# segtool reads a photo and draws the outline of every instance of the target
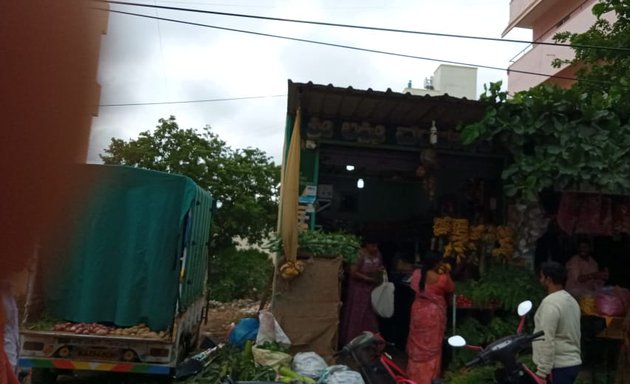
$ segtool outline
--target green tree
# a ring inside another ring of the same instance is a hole
[[[516,94],[510,99],[499,83],[490,84],[480,99],[488,106],[482,121],[462,127],[462,141],[468,144],[481,140],[492,140],[506,148],[512,160],[501,175],[506,181],[505,194],[533,202],[544,188],[588,188],[611,193],[624,193],[630,191],[630,99],[630,54],[626,51],[611,48],[630,47],[630,9],[624,0],[600,0],[592,9],[598,20],[589,30],[581,34],[561,33],[554,36],[558,42],[571,42],[577,55],[570,63],[580,66],[575,85],[568,89],[544,84]],[[612,12],[616,14],[615,21],[611,23],[604,18]],[[556,59],[554,65],[559,66],[568,62]]]
[[[141,132],[137,139],[125,140],[113,138],[101,157],[104,163],[132,166],[186,175],[203,187],[209,190],[217,201],[217,209],[214,217],[213,234],[214,248],[222,248],[231,245],[236,235],[253,243],[259,242],[275,229],[277,212],[277,186],[279,182],[279,168],[263,151],[254,148],[232,149],[206,126],[200,131],[193,129],[180,129],[174,116],[167,119],[160,119],[154,131]]]
[[[611,105],[627,108],[630,101],[630,93],[628,89],[630,85],[630,55],[628,51],[630,44],[630,8],[626,0],[601,0],[591,9],[597,20],[585,33],[576,33],[564,32],[554,35],[554,41],[562,43],[571,43],[576,56],[571,60],[555,59],[552,63],[556,68],[568,63],[579,66],[577,74],[579,81],[574,86],[580,90],[592,94],[604,94],[610,101]],[[613,22],[608,21],[614,12]]]

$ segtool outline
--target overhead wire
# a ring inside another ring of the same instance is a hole
[[[481,40],[534,45],[541,45],[576,48],[603,49],[630,53],[630,47],[615,47],[591,45],[533,41],[487,37],[470,35],[451,34],[431,32],[368,26],[307,20],[273,17],[226,12],[159,5],[146,4],[115,0],[92,0],[98,2],[103,2],[111,4],[150,8],[157,8],[165,10],[207,14],[232,17],[256,19],[260,20],[285,22],[344,28],[360,29],[376,31],[423,35],[441,37]]]
[[[99,104],[98,107],[114,107],[137,106],[158,105],[177,104],[202,103],[232,101],[240,100],[261,99],[265,98],[286,97],[286,94],[281,94],[277,95],[254,96],[240,97],[226,98],[206,99],[202,99],[182,101],[175,101],[153,102],[126,103],[106,104]]]
[[[386,51],[353,46],[292,37],[239,29],[218,26],[187,21],[130,12],[108,9],[102,9],[103,11],[151,19],[155,19],[188,25],[248,34],[266,37],[270,37],[313,44],[321,45],[359,51],[393,56],[421,60],[465,66],[475,67],[500,71],[518,73],[574,81],[578,78],[530,71],[519,70],[480,64],[475,64],[457,61],[440,59]]]

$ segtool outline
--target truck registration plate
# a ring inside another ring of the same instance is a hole
[[[119,360],[119,355],[117,351],[106,348],[81,348],[77,350],[76,356],[80,358],[104,359],[111,360]]]

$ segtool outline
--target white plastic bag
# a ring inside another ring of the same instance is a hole
[[[327,367],[323,374],[322,374],[317,382],[317,384],[328,384],[329,382],[329,377],[335,373],[336,372],[347,370],[351,370],[348,366],[344,365],[332,365],[328,367]]]
[[[395,289],[394,284],[388,281],[387,273],[383,271],[383,282],[371,291],[371,300],[373,309],[380,317],[389,318],[394,314],[394,295]]]
[[[365,384],[365,383],[360,373],[352,370],[341,370],[333,372],[330,376],[329,375],[326,384]]]
[[[260,346],[267,342],[277,342],[287,347],[291,346],[291,341],[282,329],[272,313],[266,310],[261,310],[259,314],[259,327],[256,339],[256,344]]]
[[[319,378],[326,370],[328,366],[324,359],[315,352],[298,352],[293,358],[292,369],[299,374],[305,376],[315,379]]]

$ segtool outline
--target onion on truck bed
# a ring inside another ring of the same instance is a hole
[[[51,329],[55,331],[66,332],[77,334],[108,335],[120,336],[167,339],[170,335],[166,332],[162,331],[158,332],[152,331],[149,327],[144,324],[140,324],[130,327],[121,327],[109,326],[97,323],[77,323],[65,322],[55,324]]]

